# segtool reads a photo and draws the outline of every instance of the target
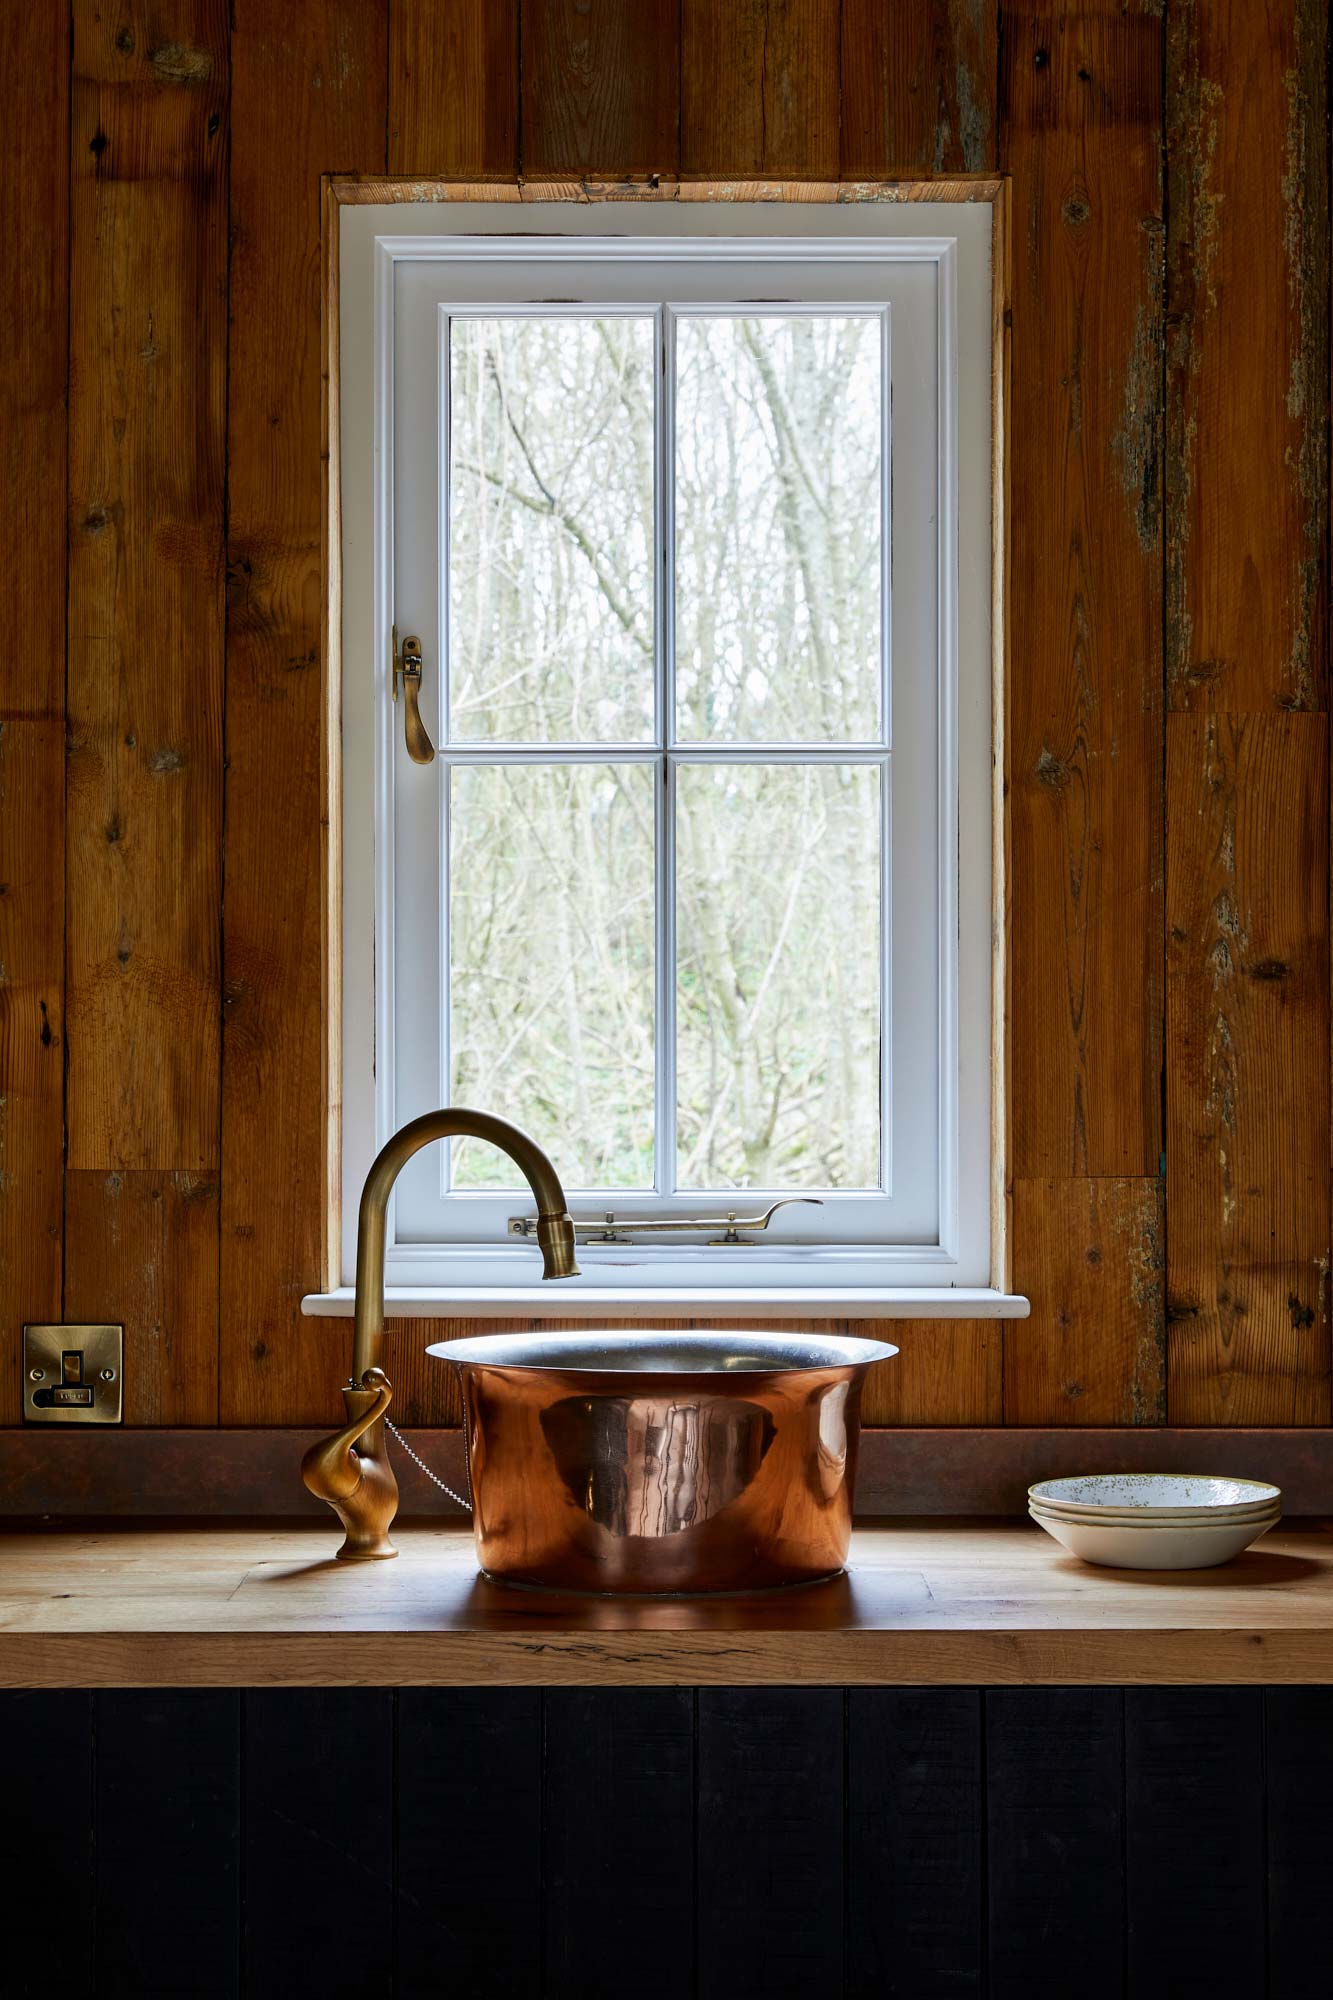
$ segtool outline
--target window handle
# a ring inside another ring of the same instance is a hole
[[[408,754],[415,763],[428,766],[435,758],[435,750],[420,714],[419,696],[422,674],[422,658],[420,640],[415,636],[405,636],[400,654],[398,647],[396,624],[392,628],[392,698],[397,703],[400,678],[403,686],[405,738]]]

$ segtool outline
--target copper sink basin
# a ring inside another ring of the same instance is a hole
[[[628,1593],[733,1592],[800,1584],[837,1574],[845,1562],[851,1531],[861,1389],[867,1367],[898,1352],[885,1342],[794,1331],[663,1332],[594,1330],[571,1333],[504,1334],[435,1344],[427,1350],[460,1370],[477,1552],[482,1571],[500,1581],[578,1591]]]

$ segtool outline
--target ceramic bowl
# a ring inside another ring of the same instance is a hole
[[[1281,1505],[1281,1489],[1265,1482],[1191,1474],[1127,1473],[1072,1476],[1037,1482],[1028,1489],[1030,1500],[1059,1508],[1062,1513],[1098,1520],[1116,1518],[1140,1521],[1197,1521],[1209,1524],[1244,1518]]]
[[[1034,1500],[1028,1508],[1033,1519],[1069,1551],[1094,1566],[1146,1570],[1191,1570],[1217,1566],[1229,1561],[1262,1537],[1280,1519],[1280,1509],[1274,1510],[1268,1518],[1156,1524],[1095,1521],[1050,1513]]]
[[[1208,1516],[1180,1516],[1167,1510],[1149,1509],[1109,1509],[1093,1511],[1068,1507],[1033,1495],[1028,1505],[1060,1518],[1099,1525],[1211,1527],[1248,1521],[1267,1521],[1282,1513],[1280,1502],[1272,1502],[1242,1509],[1227,1509]]]

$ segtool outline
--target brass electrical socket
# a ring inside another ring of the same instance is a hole
[[[25,1423],[120,1424],[123,1406],[123,1327],[109,1324],[25,1324],[23,1331],[23,1412]]]

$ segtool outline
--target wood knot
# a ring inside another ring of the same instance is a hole
[[[1248,977],[1260,982],[1281,982],[1290,976],[1290,965],[1278,958],[1264,958],[1244,968]]]
[[[212,73],[213,59],[210,51],[180,44],[168,43],[153,51],[148,60],[155,77],[162,82],[187,85],[197,85],[207,80]]]
[[[1060,789],[1069,783],[1070,775],[1069,766],[1044,747],[1034,767],[1034,775],[1040,783],[1055,789]]]

